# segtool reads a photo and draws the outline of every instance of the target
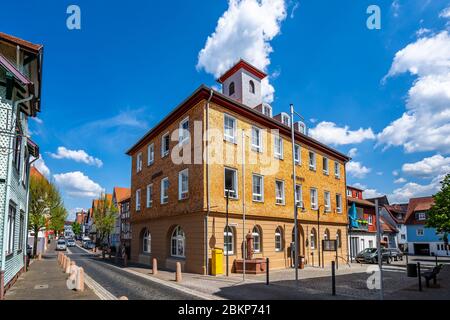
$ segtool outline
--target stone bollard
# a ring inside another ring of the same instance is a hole
[[[38,260],[42,260],[42,253],[39,253],[38,256]]]
[[[59,251],[57,255],[57,261],[59,265],[61,262],[61,255]]]
[[[67,258],[65,269],[65,273],[68,274],[70,274],[71,268],[71,259],[69,258]]]
[[[155,275],[158,273],[157,260],[156,258],[153,258],[152,263],[152,274]]]
[[[119,300],[129,300],[126,296],[122,296],[117,299]]]
[[[63,253],[62,257],[62,261],[61,266],[64,270],[65,266],[66,260],[66,257]]]
[[[182,281],[181,264],[182,263],[178,262],[176,264],[176,276],[175,278],[176,282],[180,282]]]
[[[82,267],[78,267],[78,270],[76,280],[76,290],[82,292],[84,291],[84,270]]]

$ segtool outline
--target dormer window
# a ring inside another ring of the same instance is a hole
[[[234,94],[235,92],[235,83],[233,82],[231,82],[229,86],[229,94],[230,96]]]
[[[263,114],[269,117],[272,117],[272,110],[271,106],[267,104],[263,104]]]
[[[290,118],[287,114],[283,113],[281,115],[281,119],[282,123],[288,126],[290,126]]]
[[[249,91],[250,93],[255,94],[255,84],[251,79],[249,82]]]

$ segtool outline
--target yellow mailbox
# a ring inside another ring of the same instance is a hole
[[[214,276],[223,274],[223,249],[219,248],[214,248],[212,251],[212,255],[211,272]]]

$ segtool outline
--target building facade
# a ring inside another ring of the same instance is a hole
[[[434,203],[433,197],[424,197],[420,198],[413,198],[409,200],[408,209],[406,217],[406,222],[408,245],[408,253],[415,255],[431,255],[446,256],[450,255],[449,245],[444,243],[443,238],[443,234],[438,234],[435,228],[430,228],[426,227],[427,215],[428,211]]]
[[[284,113],[273,117],[271,106],[261,102],[261,81],[266,75],[242,60],[220,78],[223,89],[222,94],[202,86],[135,144],[127,153],[132,159],[131,186],[131,223],[132,235],[131,260],[149,264],[156,257],[160,264],[172,269],[178,261],[187,272],[208,274],[212,248],[225,249],[223,262],[225,270],[227,259],[229,271],[235,271],[235,263],[244,256],[243,247],[249,237],[254,259],[270,258],[270,265],[273,270],[292,266],[291,250],[294,239],[294,203],[298,206],[299,253],[309,265],[327,264],[336,257],[336,252],[323,252],[321,245],[322,240],[338,240],[337,256],[347,260],[347,213],[345,167],[348,157],[296,130],[294,149],[291,142],[291,124],[298,128]],[[295,160],[296,174],[293,178],[293,156]]]
[[[377,248],[377,222],[375,209],[375,205],[370,201],[363,199],[363,194],[364,190],[355,187],[347,186],[348,216],[349,214],[349,227],[348,236],[350,260],[353,260],[357,254],[367,248]]]
[[[6,289],[11,286],[20,273],[24,269],[26,253],[28,213],[29,179],[31,157],[39,158],[39,150],[36,144],[29,138],[28,123],[28,117],[35,117],[40,110],[40,98],[41,72],[43,48],[41,45],[36,45],[15,37],[0,33],[0,153],[0,298],[2,298]]]
[[[121,221],[120,232],[120,239],[121,245],[125,250],[127,257],[131,257],[131,248],[132,232],[130,220],[130,202],[131,196],[129,195],[120,202],[119,209],[120,217]]]
[[[117,212],[115,214],[114,232],[111,235],[111,246],[118,250],[121,243],[121,223],[122,225],[121,210],[122,202],[125,200],[130,198],[130,190],[131,189],[127,188],[116,187],[113,189],[112,200],[113,205],[117,208]]]

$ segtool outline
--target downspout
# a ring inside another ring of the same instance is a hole
[[[207,194],[207,213],[205,217],[205,241],[204,246],[205,246],[204,250],[205,258],[205,274],[209,276],[209,268],[208,245],[208,219],[210,212],[210,188],[209,157],[209,110],[210,102],[213,96],[213,90],[211,89],[209,97],[205,106],[206,110],[206,126],[205,130],[206,138],[205,144],[206,160],[206,164]]]

